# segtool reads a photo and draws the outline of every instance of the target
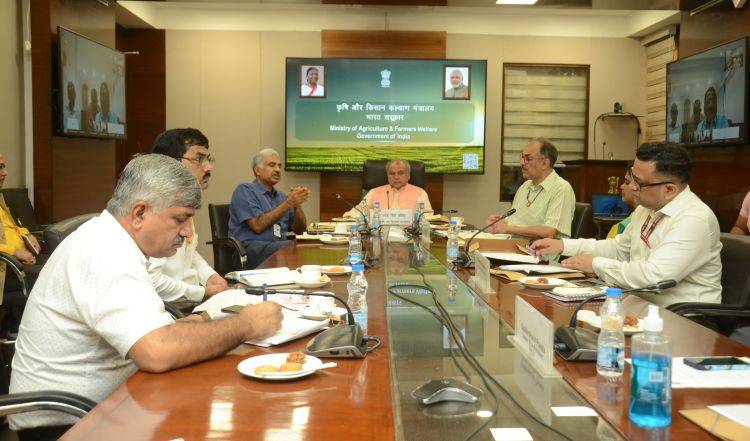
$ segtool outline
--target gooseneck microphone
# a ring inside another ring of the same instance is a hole
[[[351,325],[355,324],[354,317],[349,305],[341,298],[331,292],[321,291],[307,292],[303,290],[280,290],[257,287],[250,287],[245,289],[246,294],[259,296],[263,296],[269,294],[284,294],[301,295],[333,298],[339,301],[344,306],[347,311],[347,322]]]
[[[464,249],[456,260],[456,264],[460,267],[468,267],[471,263],[471,258],[469,254],[470,250],[469,246],[478,234],[485,231],[493,226],[500,221],[512,215],[516,212],[516,208],[511,208],[497,219],[476,232],[477,233],[473,234],[467,243],[465,244]]]
[[[359,232],[362,234],[369,235],[372,229],[370,228],[368,220],[368,216],[359,208],[343,197],[340,193],[335,192],[331,195],[340,200],[346,204],[350,208],[355,210],[360,213],[363,217],[365,227],[365,231]]]
[[[581,308],[589,302],[598,298],[606,296],[606,294],[602,293],[590,296],[581,301],[573,313],[570,321],[569,326],[560,326],[555,332],[554,348],[556,353],[564,359],[570,361],[595,361],[597,357],[597,340],[598,336],[593,330],[582,328],[576,328],[577,315]],[[674,287],[678,283],[674,280],[665,280],[647,286],[622,290],[623,293],[628,292],[645,290],[658,291]]]

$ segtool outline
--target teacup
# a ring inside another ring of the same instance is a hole
[[[329,316],[333,313],[334,307],[335,306],[333,298],[311,296],[310,298],[309,309],[315,313],[316,315]]]
[[[322,272],[322,269],[320,265],[304,265],[296,270],[301,274],[303,281],[312,282],[316,282],[320,280]]]

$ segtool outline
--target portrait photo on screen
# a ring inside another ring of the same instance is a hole
[[[470,66],[444,66],[444,76],[443,99],[466,100],[470,99],[471,80],[470,75],[471,71]]]
[[[300,98],[324,98],[327,96],[325,87],[326,81],[325,82],[326,66],[324,65],[302,65],[300,68]]]

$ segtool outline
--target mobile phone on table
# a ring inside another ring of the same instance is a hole
[[[221,309],[221,312],[233,314],[239,314],[244,307],[243,305],[231,305],[233,306],[228,306]]]
[[[717,357],[687,357],[683,360],[685,364],[693,368],[706,371],[713,370],[750,370],[750,363],[747,362],[737,357],[727,356],[721,356]]]

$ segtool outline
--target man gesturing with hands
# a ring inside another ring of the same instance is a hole
[[[230,235],[239,240],[245,249],[248,259],[248,267],[254,268],[287,243],[286,234],[290,231],[300,234],[306,230],[306,218],[301,206],[309,197],[309,190],[304,187],[292,187],[288,195],[274,187],[281,181],[282,164],[278,153],[271,149],[263,149],[255,155],[252,161],[252,169],[256,179],[250,183],[242,183],[234,191],[231,202],[229,228]]]

